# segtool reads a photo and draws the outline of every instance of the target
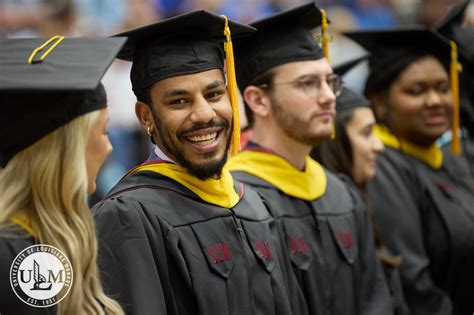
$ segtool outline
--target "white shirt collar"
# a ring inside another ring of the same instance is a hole
[[[177,163],[166,155],[156,144],[154,147],[154,153],[162,160],[170,162],[174,164],[179,164]]]

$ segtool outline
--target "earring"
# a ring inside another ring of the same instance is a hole
[[[149,135],[150,139],[153,144],[156,144],[153,138],[153,133],[152,135],[153,129],[153,128],[149,126],[148,128],[147,126],[147,134]]]

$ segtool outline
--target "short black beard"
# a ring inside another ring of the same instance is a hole
[[[315,136],[308,133],[304,126],[306,126],[307,122],[303,120],[297,118],[291,115],[291,109],[285,109],[285,106],[278,101],[275,97],[271,97],[273,114],[275,120],[288,137],[300,143],[307,145],[313,145],[322,141],[328,140],[330,136],[326,137]]]
[[[226,150],[222,158],[218,161],[201,165],[192,164],[181,155],[180,153],[177,155],[175,157],[178,163],[187,169],[190,173],[196,177],[201,180],[205,180],[209,178],[220,177],[223,168],[227,161],[227,154],[230,142],[230,138],[226,146]]]
[[[225,150],[222,158],[217,161],[199,165],[192,163],[186,159],[182,153],[171,146],[169,141],[166,141],[166,139],[162,138],[162,143],[167,152],[171,153],[178,164],[184,167],[194,176],[201,180],[205,180],[209,178],[220,177],[222,170],[228,159],[228,153],[232,138],[232,133],[230,133],[228,137]],[[230,128],[232,128],[227,121],[219,122],[213,120],[208,123],[203,125],[196,125],[189,129],[181,132],[178,136],[179,137],[183,134],[206,128],[217,127],[223,127],[223,130],[219,132],[224,132]],[[166,133],[158,119],[153,115],[159,134],[163,137]],[[215,153],[211,152],[204,155],[207,157],[212,158]]]

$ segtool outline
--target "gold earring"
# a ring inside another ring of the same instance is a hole
[[[150,137],[152,136],[152,128],[151,127],[147,127],[147,132]]]

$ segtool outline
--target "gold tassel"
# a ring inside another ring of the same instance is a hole
[[[328,61],[330,61],[329,50],[329,36],[327,33],[328,27],[328,23],[326,11],[323,9],[321,9],[322,19],[321,29],[322,47],[324,54]]]
[[[224,32],[225,38],[224,48],[226,56],[227,89],[229,94],[230,99],[232,108],[233,122],[231,156],[236,155],[240,149],[240,123],[238,93],[234,61],[233,48],[230,29],[228,24],[228,20],[226,16],[222,15],[221,17],[225,20]]]
[[[457,46],[454,41],[450,41],[451,47],[451,53],[450,76],[450,81],[451,89],[453,97],[453,108],[452,133],[451,152],[456,155],[459,155],[461,152],[461,146],[459,134],[460,122],[460,107],[459,84],[459,70],[458,57]]]
[[[322,16],[321,32],[322,46],[323,51],[325,56],[328,61],[329,62],[330,62],[329,49],[329,44],[330,38],[328,34],[327,33],[328,27],[328,23],[326,11],[324,9],[320,9]],[[334,140],[336,137],[336,133],[335,124],[334,122],[332,127],[331,134],[331,140]]]

